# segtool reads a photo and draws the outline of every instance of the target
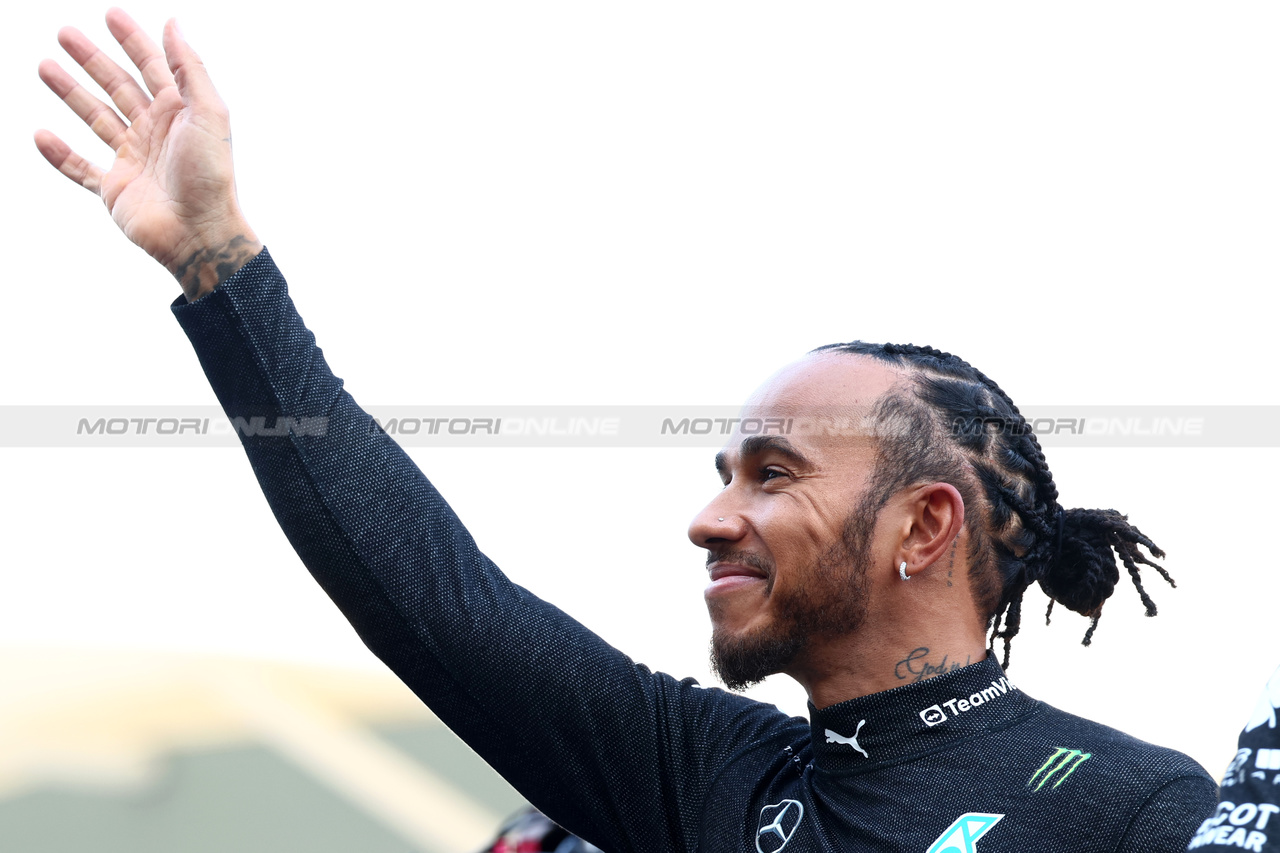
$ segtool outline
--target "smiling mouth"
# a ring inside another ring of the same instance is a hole
[[[771,590],[771,582],[763,572],[750,567],[729,563],[716,563],[709,568],[710,582],[705,588],[703,593],[704,599],[710,611],[714,623],[721,607],[736,596],[743,594],[760,595],[767,598]]]
[[[760,589],[760,584],[764,585],[763,594],[767,596],[772,590],[772,566],[764,559],[748,551],[725,551],[709,554],[707,565],[710,583],[703,592],[710,605],[711,599],[740,589],[749,588]]]
[[[726,578],[739,577],[762,580],[767,579],[767,573],[757,568],[736,563],[716,561],[709,565],[708,569],[710,578],[713,583]]]
[[[741,577],[749,579],[771,580],[773,566],[760,556],[745,550],[727,551],[708,553],[707,569],[712,582],[731,577]]]

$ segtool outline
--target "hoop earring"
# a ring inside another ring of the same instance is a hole
[[[912,578],[906,573],[907,561],[902,561],[899,566],[899,572],[900,576],[903,581],[908,581]]]

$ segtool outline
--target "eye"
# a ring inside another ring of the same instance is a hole
[[[765,467],[760,470],[759,475],[760,482],[766,482],[780,478],[784,478],[789,476],[785,470],[774,467]]]

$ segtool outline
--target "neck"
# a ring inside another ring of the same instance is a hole
[[[926,680],[983,660],[987,655],[985,629],[976,619],[967,618],[957,622],[955,613],[936,612],[926,606],[909,611],[918,615],[913,619],[870,619],[851,634],[813,640],[786,671],[806,689],[813,705],[819,709],[855,698]]]
[[[875,665],[854,667],[837,667],[821,674],[805,671],[796,671],[791,674],[809,694],[809,701],[819,710],[853,699],[933,678],[983,660],[987,657],[987,649],[982,642],[974,646],[947,648],[932,646],[901,647],[886,657],[879,657]]]

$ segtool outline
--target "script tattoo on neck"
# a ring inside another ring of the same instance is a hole
[[[189,302],[194,301],[210,291],[255,257],[262,250],[262,243],[239,234],[223,245],[203,248],[194,251],[183,261],[178,263],[173,272]]]
[[[917,682],[962,668],[971,664],[971,658],[966,655],[966,660],[962,663],[958,661],[949,661],[949,656],[944,654],[939,662],[935,664],[929,661],[930,651],[929,647],[917,647],[903,659],[896,663],[894,673],[897,679],[905,681]]]

